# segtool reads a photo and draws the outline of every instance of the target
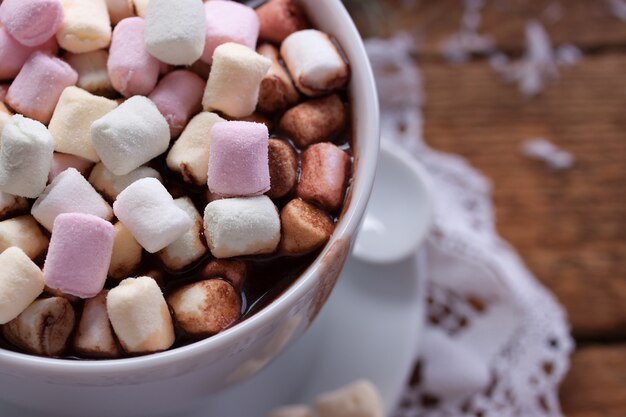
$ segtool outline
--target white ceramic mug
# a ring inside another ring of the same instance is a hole
[[[247,378],[256,373],[282,352],[284,348],[304,333],[329,296],[344,265],[365,210],[374,178],[379,142],[379,112],[374,79],[362,41],[352,21],[340,0],[300,0],[315,27],[335,36],[344,49],[351,66],[350,100],[352,105],[355,165],[348,204],[329,243],[312,265],[284,293],[257,314],[221,334],[184,347],[142,357],[100,361],[76,361],[42,358],[0,349],[0,400],[54,416],[70,417],[183,415],[186,410],[193,408],[210,393]]]

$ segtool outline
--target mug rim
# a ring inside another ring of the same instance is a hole
[[[331,238],[322,251],[313,262],[286,290],[258,312],[217,335],[183,346],[169,350],[136,357],[100,360],[77,360],[42,357],[0,348],[0,374],[9,368],[52,375],[63,375],[70,374],[75,377],[86,376],[94,373],[103,378],[142,371],[174,364],[180,361],[202,356],[211,351],[223,348],[268,322],[273,321],[275,315],[314,288],[318,282],[320,269],[325,257],[336,242],[347,237],[351,239],[356,233],[366,208],[373,184],[379,148],[379,106],[377,92],[373,74],[362,39],[351,17],[340,0],[315,0],[314,8],[322,6],[331,9],[334,19],[342,24],[348,41],[340,44],[349,59],[352,71],[350,95],[353,99],[355,87],[363,90],[365,111],[357,114],[353,105],[352,122],[356,126],[358,117],[367,117],[363,131],[359,133],[360,140],[367,142],[363,146],[364,152],[355,148],[352,189],[349,205],[343,214]],[[356,84],[354,67],[359,66],[360,81]],[[309,0],[298,0],[299,4]],[[308,17],[313,19],[310,12]]]

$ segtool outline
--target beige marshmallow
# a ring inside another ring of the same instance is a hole
[[[229,327],[241,316],[241,301],[239,295],[231,284],[219,279],[211,279],[198,282],[184,286],[173,293],[168,298],[168,303],[172,308],[178,324],[191,336],[207,336],[219,333]]]
[[[91,124],[117,107],[117,101],[94,95],[80,88],[72,86],[64,90],[55,109],[48,128],[54,139],[55,151],[81,157],[94,162],[100,161],[91,139]]]
[[[294,199],[284,206],[280,213],[283,236],[281,242],[281,249],[285,252],[291,254],[301,254],[313,251],[328,241],[334,229],[334,225],[328,214],[313,205],[306,202],[300,199]]]
[[[281,45],[281,54],[297,88],[307,96],[318,96],[340,88],[346,85],[350,76],[350,69],[337,47],[328,34],[314,29],[308,29],[293,33],[286,38]]]
[[[3,334],[5,338],[15,345],[31,353],[53,357],[62,354],[66,347],[70,335],[73,330],[75,322],[75,314],[72,305],[63,297],[53,297],[35,301],[16,318],[3,327]]]
[[[77,72],[78,76],[77,86],[91,93],[101,95],[112,95],[114,90],[107,71],[107,64],[109,53],[105,50],[98,50],[81,54],[74,54],[68,53],[65,58],[69,65]]]
[[[290,405],[288,406],[281,407],[272,411],[267,417],[313,417],[312,411],[308,406],[304,405]]]
[[[244,117],[253,113],[257,104],[261,82],[271,65],[271,60],[240,44],[230,42],[218,46],[214,51],[212,66],[203,99],[203,106],[206,111],[218,110],[232,117]]]
[[[64,13],[64,19],[61,27],[56,35],[57,41],[62,48],[70,52],[77,53],[83,53],[105,48],[110,44],[112,32],[110,20],[105,0],[61,0]]]
[[[110,290],[107,296],[107,311],[115,333],[125,351],[132,353],[146,353],[162,351],[171,347],[175,340],[174,328],[168,307],[161,291],[155,280],[149,277],[127,278],[116,287]]]
[[[18,247],[23,250],[29,258],[34,259],[41,257],[48,247],[49,241],[48,237],[44,234],[37,221],[31,215],[25,215],[0,222],[0,253],[11,247]]]
[[[366,380],[359,380],[338,390],[320,395],[316,400],[315,407],[318,417],[384,417],[384,410],[380,394],[375,386],[370,382]]]
[[[269,113],[273,113],[277,111],[282,110],[297,103],[299,99],[299,94],[295,87],[291,78],[286,70],[280,62],[280,57],[278,49],[274,46],[270,44],[262,44],[257,49],[258,53],[270,59],[272,63],[270,68],[261,82],[258,104],[259,110]]]
[[[208,165],[210,149],[210,131],[215,123],[226,121],[215,113],[207,112],[203,112],[193,117],[172,147],[167,156],[167,166],[173,171],[181,174],[185,182],[201,186],[206,185],[208,177]]]
[[[0,134],[1,136],[5,126],[10,122],[11,116],[10,112],[8,110],[4,111],[6,108],[3,103],[0,102]]]
[[[44,284],[43,273],[20,248],[12,247],[0,253],[0,324],[4,324],[14,319],[21,313],[43,292]]]
[[[118,279],[123,279],[129,277],[138,269],[142,260],[143,253],[143,249],[130,232],[121,222],[117,222],[114,226],[115,232],[113,250],[108,274],[111,278]]]
[[[145,17],[146,15],[147,10],[148,6],[150,0],[133,0],[135,10],[138,16]]]
[[[16,196],[0,191],[0,221],[11,217],[15,215],[24,213],[28,211],[29,207],[28,200],[23,197]]]
[[[195,262],[204,256],[208,251],[201,236],[203,229],[203,218],[197,210],[192,201],[187,197],[175,199],[174,203],[189,215],[193,222],[192,226],[186,233],[173,243],[169,245],[164,249],[158,252],[158,256],[165,266],[171,270],[181,270]]]
[[[134,11],[134,7],[133,0],[106,0],[107,7],[108,11],[111,21],[111,23],[116,24],[120,21],[125,18],[130,17],[135,15]]]
[[[161,175],[155,169],[145,166],[140,167],[125,175],[117,176],[107,169],[103,163],[100,163],[95,166],[90,175],[89,181],[92,186],[109,201],[114,201],[121,192],[134,182],[140,179],[147,178],[154,178],[160,181],[162,180]]]
[[[73,342],[74,349],[80,354],[88,357],[101,358],[116,358],[120,356],[120,351],[115,340],[107,312],[106,305],[106,299],[108,290],[104,290],[95,297],[85,301],[82,313]]]

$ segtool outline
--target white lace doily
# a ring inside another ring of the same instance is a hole
[[[382,111],[382,139],[394,142],[414,155],[425,166],[432,176],[435,213],[434,227],[427,241],[426,249],[429,260],[428,324],[415,372],[394,417],[476,416],[521,417],[561,416],[557,388],[568,368],[569,356],[573,346],[564,312],[552,295],[534,278],[512,248],[498,236],[495,226],[489,181],[459,157],[439,152],[428,147],[422,139],[421,95],[421,78],[411,54],[412,40],[404,34],[388,40],[373,39],[366,43],[377,79]]]

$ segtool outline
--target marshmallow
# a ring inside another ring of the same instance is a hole
[[[28,47],[21,44],[10,35],[4,27],[0,27],[0,61],[3,65],[0,65],[0,79],[11,79],[15,78],[24,64],[33,52],[40,51],[53,55],[57,53],[58,49],[58,45],[56,39],[52,38],[43,44],[36,47]]]
[[[244,117],[233,119],[239,121],[245,121],[250,122],[261,123],[267,126],[268,131],[273,131],[274,124],[272,119],[267,116],[263,114],[258,112],[253,113]]]
[[[44,299],[36,300],[15,319],[3,326],[3,334],[6,339],[18,347],[34,354],[52,357],[61,355],[66,348],[69,337],[73,330],[75,322],[75,312],[69,301],[62,297],[52,297]]]
[[[36,220],[31,215],[25,215],[6,220],[0,222],[0,253],[11,247],[18,247],[31,259],[35,260],[41,257],[48,248],[49,241],[48,237],[44,234]]]
[[[297,196],[308,201],[314,202],[331,212],[337,210],[342,204],[347,186],[351,165],[350,156],[334,144],[328,143],[321,143],[309,147],[301,156],[301,172],[300,181],[296,189]]]
[[[171,347],[175,340],[174,328],[167,304],[157,283],[150,277],[126,278],[116,287],[110,290],[107,296],[107,311],[114,330],[124,350],[130,353],[146,353],[166,350]]]
[[[184,235],[192,227],[193,222],[187,213],[176,205],[172,197],[158,180],[151,178],[145,178],[135,182],[120,193],[114,204],[114,213],[118,218],[130,231],[138,242],[150,253],[155,253],[171,244]]]
[[[256,9],[260,24],[260,38],[272,42],[279,44],[283,42],[285,38],[297,31],[305,29],[308,25],[305,17],[301,9],[297,6],[293,0],[270,0]]]
[[[214,201],[208,204],[205,210],[204,219],[205,236],[212,254],[217,258],[226,258],[238,256],[272,253],[277,247],[280,240],[280,219],[276,208],[270,199],[266,196],[225,199]]]
[[[287,204],[281,211],[280,215],[283,238],[281,242],[281,249],[285,252],[291,254],[302,254],[310,252],[318,248],[328,241],[334,229],[334,224],[328,215],[323,211],[310,204],[298,199],[294,199]]]
[[[74,339],[73,346],[75,351],[80,354],[88,357],[99,358],[116,358],[120,356],[120,351],[115,340],[107,312],[106,305],[106,301],[108,290],[104,290],[95,297],[85,301],[81,316]]]
[[[49,40],[54,35],[61,25],[63,18],[63,9],[59,0],[4,0],[0,7],[0,21],[11,35],[18,41],[25,46],[34,47],[42,44]]]
[[[116,24],[125,18],[134,16],[134,6],[132,0],[106,0],[107,7],[110,18],[112,24]]]
[[[52,137],[44,125],[38,122],[16,114],[5,127],[0,138],[0,190],[11,194],[30,198],[34,198],[40,195],[46,186],[47,178],[51,167],[53,155],[53,146]]]
[[[111,40],[111,24],[105,0],[61,0],[65,15],[62,25],[56,35],[59,45],[64,49],[73,53],[82,53],[89,52],[108,47]]]
[[[111,220],[113,213],[110,205],[99,195],[82,175],[75,168],[69,168],[54,179],[35,202],[32,208],[31,213],[40,224],[50,231],[52,231],[53,225],[57,216],[64,213],[77,213],[90,214],[101,218],[105,220]]]
[[[268,140],[269,134],[266,126],[259,123],[231,121],[216,123],[211,130],[211,149],[209,158],[208,179],[208,186],[210,191],[219,195],[228,197],[241,196],[250,196],[262,194],[270,189],[270,180],[268,158]]]
[[[178,239],[162,250],[158,252],[158,257],[168,269],[176,271],[184,269],[204,256],[208,251],[201,237],[203,230],[203,219],[191,200],[188,197],[176,199],[174,203],[187,214],[192,221],[192,227]]]
[[[69,168],[74,168],[81,173],[84,177],[88,171],[93,167],[93,162],[79,157],[77,156],[54,152],[53,156],[52,165],[48,177],[48,181],[51,182],[61,173]]]
[[[191,71],[183,70],[177,70],[166,75],[159,83],[149,97],[155,104],[170,126],[170,132],[172,137],[178,137],[183,130],[192,116],[202,110],[202,98],[205,85],[205,81]]]
[[[54,222],[50,244],[44,267],[44,279],[47,286],[84,299],[94,297],[103,289],[111,259],[114,237],[114,228],[112,224],[98,217],[89,214],[75,213],[66,213],[58,216]]]
[[[270,59],[272,63],[270,68],[261,82],[258,103],[258,107],[262,112],[272,113],[283,110],[287,107],[293,105],[299,101],[299,94],[294,85],[289,75],[280,62],[280,58],[278,50],[275,46],[268,44],[263,44],[257,48],[257,53]]]
[[[0,138],[1,136],[5,126],[10,122],[12,116],[4,104],[0,102]]]
[[[109,201],[114,201],[121,192],[131,184],[140,179],[147,178],[154,178],[161,181],[161,175],[154,169],[146,166],[142,166],[125,175],[119,176],[113,174],[101,162],[94,167],[89,177],[89,181],[98,192]]]
[[[199,59],[202,55],[205,47],[206,21],[202,0],[178,0],[174,2],[170,0],[153,0],[149,2],[145,18],[146,20],[145,39],[146,49],[155,57],[161,61],[173,65],[190,65]]]
[[[91,139],[91,124],[117,107],[116,101],[93,95],[86,91],[77,87],[68,87],[62,93],[49,125],[49,130],[53,137],[56,151],[78,156],[94,162],[99,162],[99,158]]]
[[[177,322],[187,334],[197,337],[205,337],[219,333],[229,327],[239,319],[241,312],[241,300],[239,295],[231,285],[225,281],[216,279],[202,281],[187,285],[173,292],[167,299],[168,303],[172,308]]]
[[[65,58],[69,65],[77,72],[78,76],[77,86],[93,94],[106,95],[111,95],[113,88],[111,81],[108,74],[107,63],[109,56],[108,52],[104,50],[98,50],[82,54],[66,54]]]
[[[345,107],[338,95],[333,95],[322,98],[310,100],[302,103],[290,109],[284,114],[279,123],[279,127],[280,131],[287,135],[299,148],[303,149],[313,144],[331,140],[344,129],[347,123],[347,112]]]
[[[245,46],[251,49],[255,48],[259,32],[259,20],[254,10],[248,6],[231,1],[217,0],[212,0],[205,3],[206,27],[206,40],[202,56],[202,60],[210,64],[214,58],[214,53],[217,47],[228,42],[234,42]]]
[[[19,248],[12,247],[0,253],[0,324],[5,324],[14,319],[21,313],[43,292],[44,286],[43,274],[37,265],[33,263],[29,257]]]
[[[287,141],[276,139],[269,139],[269,154],[270,190],[265,194],[272,199],[279,199],[284,197],[292,191],[297,181],[298,169],[298,157],[295,150]]]
[[[147,10],[149,3],[150,0],[133,0],[135,11],[136,11],[138,16],[145,17],[147,13]]]
[[[219,259],[215,259],[211,261],[203,268],[201,276],[208,279],[211,278],[219,278],[227,281],[238,291],[240,292],[247,277],[247,264],[241,260]]]
[[[226,121],[214,113],[206,112],[201,112],[193,118],[187,125],[178,140],[175,142],[167,156],[166,162],[169,169],[182,175],[184,181],[190,183],[197,185],[203,185],[207,184],[208,176],[208,164],[210,152],[210,134],[211,130],[216,123]]]
[[[244,117],[253,113],[257,104],[261,82],[271,65],[271,60],[258,54],[247,47],[234,43],[225,43],[215,49],[211,71],[204,94],[203,105],[205,110],[219,110],[232,117]],[[221,0],[213,0],[208,3],[221,2]]]
[[[11,85],[7,93],[6,102],[17,112],[46,124],[49,122],[55,107],[62,93],[65,88],[76,84],[78,75],[68,64],[58,58],[47,55],[41,52],[35,52],[26,62]]]
[[[132,275],[138,268],[142,260],[143,253],[143,249],[130,232],[121,222],[117,222],[114,226],[114,241],[112,254],[108,274],[111,277],[115,279],[123,279]]]
[[[91,137],[96,150],[104,165],[115,175],[125,175],[154,158],[165,152],[169,148],[170,135],[168,123],[151,100],[141,96],[136,96],[127,100],[118,107],[93,123],[91,129]]]
[[[319,417],[384,417],[384,411],[383,404],[378,390],[372,383],[366,380],[359,380],[338,390],[320,395],[316,400],[315,405],[315,409]]]
[[[148,95],[156,86],[159,74],[160,66],[159,61],[147,52],[144,43],[144,33],[145,23],[143,19],[138,17],[132,17],[123,20],[117,24],[113,33],[107,66],[109,77],[114,88],[127,98],[136,95]]]
[[[268,417],[313,417],[311,410],[308,406],[304,405],[293,405],[287,406],[280,407],[274,410],[270,413]]]
[[[16,196],[0,191],[0,221],[11,217],[15,215],[24,213],[29,210],[29,206],[28,201],[24,197]]]
[[[347,84],[350,74],[348,65],[328,34],[312,29],[308,29],[293,33],[285,39],[281,46],[281,54],[298,89],[303,93],[309,96],[318,96],[343,87]]]

